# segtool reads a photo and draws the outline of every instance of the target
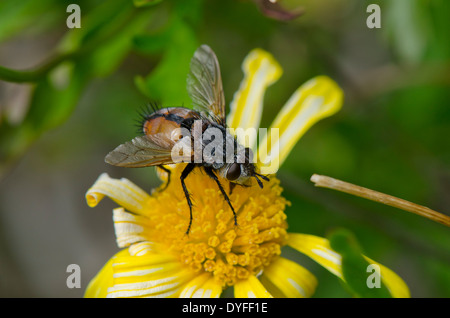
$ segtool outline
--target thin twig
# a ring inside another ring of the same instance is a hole
[[[44,76],[61,63],[66,60],[74,58],[80,55],[78,51],[69,53],[58,55],[45,64],[33,70],[16,70],[0,66],[0,80],[11,82],[20,83],[29,82],[33,82],[37,81]]]
[[[450,217],[426,207],[389,195],[376,191],[339,180],[326,176],[314,174],[311,178],[311,181],[315,183],[315,186],[327,188],[343,192],[367,199],[387,205],[407,211],[427,218],[434,221],[450,227]]]

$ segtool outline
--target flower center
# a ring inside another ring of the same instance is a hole
[[[216,183],[199,169],[195,169],[186,180],[186,185],[190,193],[194,204],[193,211],[193,219],[190,233],[186,236],[186,231],[189,221],[189,209],[179,181],[179,177],[184,166],[179,164],[172,172],[170,185],[163,191],[154,193],[151,199],[152,208],[148,215],[150,232],[146,234],[149,241],[162,244],[171,252],[178,256],[181,262],[196,272],[210,272],[223,287],[234,285],[237,281],[259,273],[279,255],[287,237],[287,225],[284,210],[289,202],[281,196],[282,189],[279,185],[279,180],[272,176],[268,182],[264,182],[264,189],[259,188],[256,184],[249,187],[235,186],[229,198],[236,212],[238,225],[234,224],[233,212],[225,200]],[[220,179],[225,190],[229,192],[229,181]]]

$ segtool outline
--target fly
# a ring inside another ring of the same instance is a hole
[[[196,50],[190,64],[190,69],[187,79],[187,90],[193,102],[193,109],[181,107],[173,107],[154,109],[153,113],[145,116],[142,126],[143,135],[121,145],[112,151],[105,157],[105,161],[112,165],[124,167],[139,167],[158,166],[168,173],[167,185],[170,181],[170,170],[163,166],[176,163],[173,154],[174,149],[188,134],[194,141],[188,154],[188,163],[182,172],[180,178],[181,185],[190,210],[190,218],[186,233],[189,234],[193,220],[192,213],[193,206],[190,194],[184,181],[195,168],[202,169],[210,178],[214,180],[233,213],[235,226],[237,223],[237,216],[229,197],[222,185],[218,176],[230,181],[230,191],[237,185],[246,186],[250,185],[250,178],[254,177],[261,188],[263,187],[262,180],[269,181],[267,177],[256,172],[256,167],[252,160],[253,153],[250,149],[239,144],[236,137],[227,132],[225,118],[225,102],[219,65],[217,58],[209,46],[203,45]],[[214,140],[204,138],[207,132],[213,130],[222,133],[223,144],[218,147],[211,148],[209,152],[203,153],[202,161],[195,161],[196,148],[195,137],[201,142],[199,151],[203,152]],[[231,143],[233,152],[229,152],[228,147]],[[188,133],[183,134],[177,133],[183,130]]]

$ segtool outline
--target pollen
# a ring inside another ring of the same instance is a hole
[[[281,254],[281,248],[287,240],[287,223],[284,211],[289,202],[281,196],[282,190],[276,177],[272,175],[262,189],[255,183],[250,187],[235,186],[229,198],[237,214],[237,225],[235,225],[233,213],[214,181],[199,169],[195,169],[185,181],[194,205],[192,226],[189,234],[185,234],[190,220],[189,208],[179,181],[183,165],[178,165],[172,171],[170,184],[163,190],[164,186],[154,192],[150,199],[152,208],[147,215],[148,224],[145,235],[149,241],[157,243],[178,258],[183,265],[196,272],[208,272],[225,288],[260,272]],[[227,180],[219,179],[225,190],[229,192],[229,184]]]

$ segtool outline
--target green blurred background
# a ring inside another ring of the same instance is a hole
[[[450,297],[450,229],[418,216],[334,191],[314,187],[308,178],[315,173],[327,175],[403,198],[450,215],[450,40],[450,2],[442,0],[395,0],[390,1],[334,0],[285,0],[280,3],[285,10],[277,17],[261,9],[261,1],[140,0],[76,1],[46,0],[0,0],[0,188],[0,297],[81,297],[88,282],[116,251],[111,211],[116,205],[107,199],[93,210],[86,205],[84,194],[103,171],[117,178],[126,177],[148,191],[160,184],[153,169],[124,169],[106,165],[102,159],[111,149],[135,136],[138,111],[152,99],[169,106],[189,105],[185,84],[190,58],[197,47],[204,43],[212,47],[220,61],[226,101],[230,102],[242,78],[241,61],[252,48],[260,47],[272,53],[284,69],[284,75],[266,93],[262,127],[266,127],[297,87],[313,76],[324,74],[336,80],[345,91],[345,103],[341,112],[316,124],[299,142],[279,172],[286,196],[292,203],[287,212],[290,231],[325,236],[333,229],[343,227],[355,234],[365,254],[397,272],[409,286],[413,297]],[[315,297],[347,297],[351,296],[333,275],[309,260],[301,260],[320,280]],[[77,264],[81,266],[82,289],[69,289],[66,285],[68,264]],[[381,9],[381,29],[369,29],[366,25],[367,5],[378,3]],[[81,29],[68,29],[66,8],[72,2],[81,6]],[[290,14],[300,6],[305,14],[294,18]]]

